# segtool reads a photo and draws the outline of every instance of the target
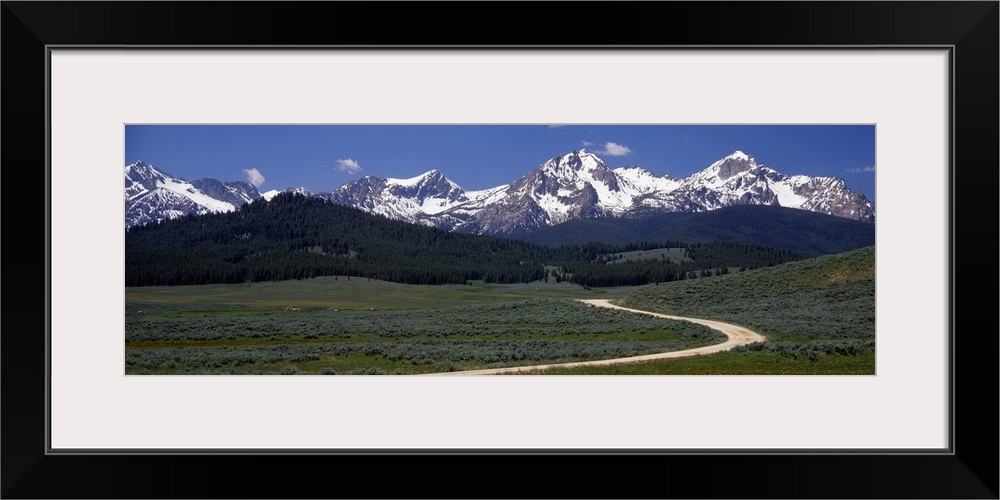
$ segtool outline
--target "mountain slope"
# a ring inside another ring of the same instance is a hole
[[[682,241],[694,243],[716,241],[728,241],[782,248],[810,255],[832,254],[875,244],[875,225],[807,211],[775,206],[748,205],[728,207],[706,212],[692,213],[679,212],[649,215],[644,217],[589,220],[575,220],[516,236],[521,240],[549,246],[576,245],[592,242],[620,245],[645,241]]]
[[[431,170],[415,177],[406,179],[383,178],[368,176],[347,183],[332,192],[327,199],[335,203],[361,209],[368,212],[399,220],[448,229],[452,225],[456,225],[462,217],[435,217],[455,207],[483,200],[491,194],[493,190],[475,191],[466,191],[436,170]]]
[[[245,182],[230,182],[226,183],[213,179],[200,179],[190,182],[172,176],[143,161],[138,161],[125,167],[125,227],[129,228],[143,224],[181,217],[189,214],[200,215],[212,212],[228,212],[234,210],[241,205],[261,198],[260,194],[253,185]]]

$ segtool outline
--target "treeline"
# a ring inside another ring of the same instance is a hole
[[[806,259],[807,255],[785,249],[775,248],[759,245],[744,244],[729,242],[690,244],[687,249],[688,257],[697,262],[704,268],[713,268],[729,266],[750,269],[773,266],[787,262]]]
[[[267,202],[259,201],[245,205],[235,212],[191,216],[133,228],[125,233],[125,286],[162,285],[179,285],[296,279],[329,276],[368,278],[411,284],[465,283],[469,280],[485,280],[502,283],[530,282],[544,278],[543,262],[554,258],[561,251],[494,237],[458,234],[392,220],[355,209],[292,193],[282,193]]]
[[[700,242],[727,241],[783,248],[813,256],[839,253],[875,244],[875,225],[825,214],[784,207],[760,205],[741,205],[703,212],[693,213],[673,212],[630,218],[576,219],[516,237],[524,241],[550,246],[596,241],[616,245],[644,241],[677,240],[692,243]]]
[[[808,256],[787,250],[755,245],[725,242],[687,244],[674,241],[657,244],[646,242],[614,247],[597,243],[586,244],[585,248],[602,248],[607,250],[606,255],[625,251],[652,250],[659,248],[685,248],[688,257],[692,262],[676,263],[667,258],[607,264],[601,261],[573,262],[562,262],[566,280],[581,285],[595,287],[626,286],[675,281],[727,274],[734,271],[743,271],[777,265],[782,263],[804,259]]]

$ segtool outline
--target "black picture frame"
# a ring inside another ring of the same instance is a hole
[[[998,153],[998,54],[1000,3],[992,2],[678,2],[554,3],[559,16],[550,16],[537,3],[109,2],[2,2],[3,146],[0,156],[4,177],[3,217],[9,294],[5,294],[2,345],[2,494],[4,498],[147,498],[462,497],[509,497],[870,498],[998,498],[997,315],[991,305],[997,303]],[[619,454],[447,453],[334,455],[136,454],[51,455],[46,451],[47,287],[49,280],[47,218],[47,46],[341,46],[345,45],[578,46],[612,48],[616,46],[907,47],[949,46],[952,52],[953,142],[951,228],[953,351],[951,453],[939,454]],[[590,29],[551,31],[558,22]],[[371,482],[361,473],[374,470],[385,480]],[[315,478],[316,469],[330,471],[330,477]],[[575,472],[571,478],[560,473],[567,467]]]

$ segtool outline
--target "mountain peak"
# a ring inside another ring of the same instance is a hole
[[[385,180],[388,184],[405,187],[412,187],[428,183],[428,182],[435,183],[453,184],[439,171],[436,169],[432,169],[414,177],[404,179],[390,178],[386,178]]]
[[[157,182],[164,181],[168,177],[172,177],[168,173],[162,172],[152,165],[140,160],[126,166],[124,170],[127,187],[126,191],[132,190],[134,195],[142,191],[137,188],[129,188],[132,184],[141,185],[145,191],[151,190],[156,188]]]
[[[135,171],[146,172],[153,171],[157,170],[156,167],[141,160],[137,160],[137,161],[125,167],[126,172]]]
[[[541,166],[550,165],[556,168],[560,168],[576,171],[600,169],[602,167],[606,168],[602,159],[591,151],[583,148],[555,157]]]
[[[582,159],[585,158],[591,158],[599,162],[603,163],[603,161],[596,153],[585,148],[581,148],[570,153],[564,156],[575,156]]]
[[[741,151],[737,150],[731,154],[713,163],[705,172],[714,172],[720,180],[725,180],[740,173],[754,170],[758,166],[753,156],[751,156]]]

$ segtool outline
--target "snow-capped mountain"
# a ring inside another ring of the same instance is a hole
[[[244,203],[260,199],[261,195],[253,185],[242,181],[224,183],[214,179],[199,179],[191,182],[171,176],[142,161],[138,161],[125,167],[125,227],[128,228],[150,222],[179,217],[189,214],[232,211]]]
[[[757,163],[753,157],[739,150],[684,179],[651,172],[635,166],[611,169],[594,153],[581,149],[549,160],[508,185],[480,191],[466,191],[434,170],[412,179],[389,179],[367,177],[346,184],[333,192],[332,201],[401,220],[467,232],[494,234],[515,234],[580,218],[629,217],[655,212],[700,212],[735,205],[776,205],[819,212],[874,223],[874,205],[859,192],[849,191],[842,179],[829,177],[787,176]]]
[[[523,232],[580,218],[594,218],[626,215],[632,204],[632,198],[644,188],[632,179],[621,177],[605,165],[601,159],[586,150],[580,150],[558,157],[552,158],[506,187],[496,188],[492,197],[470,205],[456,208],[466,216],[457,229],[479,233],[506,234]]]
[[[453,229],[465,218],[461,211],[448,215],[446,213],[460,206],[477,203],[487,199],[497,190],[505,187],[468,192],[436,170],[431,170],[418,176],[406,179],[384,178],[368,176],[347,183],[330,193],[328,199],[335,203],[352,206],[373,213],[395,219]]]
[[[842,179],[833,177],[816,177],[801,175],[788,176],[757,163],[754,157],[739,150],[683,180],[674,188],[658,189],[636,200],[635,211],[640,212],[645,210],[699,212],[737,205],[771,205],[808,210],[871,223],[875,221],[874,205],[860,192],[849,190]]]
[[[518,234],[580,218],[630,217],[667,212],[702,212],[735,205],[774,205],[818,212],[870,223],[875,221],[874,205],[860,192],[849,190],[841,178],[783,174],[757,163],[755,158],[738,150],[684,179],[631,166],[611,169],[594,153],[581,149],[550,159],[513,182],[485,190],[467,191],[434,169],[412,178],[401,179],[367,176],[347,183],[330,193],[312,193],[302,188],[284,190],[315,196],[394,219],[456,231],[486,234]],[[261,198],[269,200],[282,190],[260,193],[246,182],[223,183],[209,178],[191,182],[171,177],[143,162],[126,166],[126,227],[184,214],[234,210],[243,203]]]

